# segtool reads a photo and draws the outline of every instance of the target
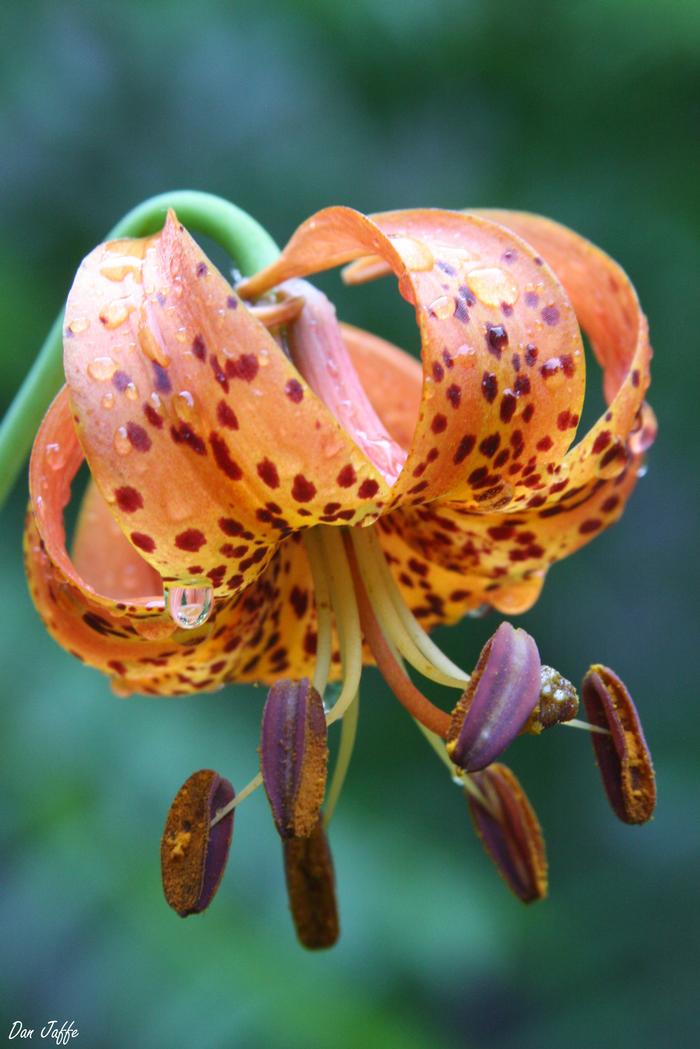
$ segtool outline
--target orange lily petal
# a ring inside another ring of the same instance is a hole
[[[31,595],[51,635],[76,657],[110,676],[119,692],[173,695],[215,688],[228,681],[274,681],[281,673],[308,674],[313,666],[316,641],[316,623],[310,571],[302,543],[295,536],[283,543],[262,575],[240,596],[217,602],[209,622],[195,631],[180,631],[165,609],[157,575],[115,528],[110,509],[92,484],[87,490],[76,531],[74,560],[66,551],[63,512],[70,499],[71,483],[83,459],[72,418],[65,387],[53,402],[38,433],[30,466],[31,501],[25,529],[25,560]]]
[[[421,408],[407,462],[393,489],[392,505],[430,501],[437,497],[456,499],[476,510],[492,505],[521,504],[531,498],[531,487],[507,472],[514,450],[526,460],[536,455],[544,471],[558,464],[571,441],[579,417],[585,379],[583,348],[573,309],[555,275],[530,246],[513,233],[482,217],[429,209],[388,213],[368,218],[348,208],[328,208],[301,225],[277,261],[240,287],[242,295],[253,296],[288,278],[321,270],[367,255],[381,256],[397,276],[402,296],[415,305],[422,345],[423,381]],[[546,451],[537,445],[547,438]],[[567,426],[557,424],[566,416]]]
[[[94,477],[123,533],[164,579],[192,579],[195,563],[219,595],[235,594],[252,582],[268,563],[280,538],[327,516],[327,504],[333,503],[341,521],[357,523],[377,509],[388,495],[388,487],[297,372],[263,324],[249,312],[171,213],[162,232],[152,238],[115,242],[98,247],[84,260],[68,299],[65,350],[66,373],[80,437]],[[245,545],[245,555],[232,553]]]

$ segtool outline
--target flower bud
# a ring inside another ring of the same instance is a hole
[[[306,837],[312,833],[318,822],[325,791],[328,755],[326,719],[322,701],[316,690],[305,677],[299,682],[284,680],[276,683],[269,691],[262,718],[260,757],[263,780],[277,830],[283,838]]]
[[[520,732],[537,704],[540,693],[540,660],[535,640],[522,629],[516,629],[504,621],[482,650],[479,660],[466,689],[452,713],[452,719],[446,742],[449,755],[455,764],[469,772],[484,768],[503,752]]]
[[[204,769],[192,774],[179,790],[169,810],[161,842],[161,869],[164,894],[169,905],[182,917],[201,912],[208,907],[217,891],[227,862],[233,830],[234,809],[212,827],[211,822],[217,811],[233,799],[236,793],[230,782],[211,770]]]
[[[519,782],[510,769],[501,764],[494,764],[471,777],[487,803],[487,807],[467,791],[466,794],[475,828],[487,853],[493,861],[499,873],[513,893],[527,903],[546,897],[548,884],[545,846],[539,822]]]
[[[605,735],[597,732],[591,734],[592,743],[605,790],[612,809],[621,821],[631,824],[645,823],[653,814],[656,802],[655,776],[652,761],[636,708],[626,687],[613,671],[604,666],[597,664],[590,667],[582,686],[582,696],[589,721],[594,725],[609,730]]]

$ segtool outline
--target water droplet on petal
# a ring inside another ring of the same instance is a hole
[[[88,375],[93,379],[99,381],[107,381],[111,379],[117,370],[117,363],[109,356],[98,356],[91,361],[87,367]]]
[[[114,330],[123,324],[131,311],[132,306],[123,300],[116,300],[104,307],[100,313],[100,322],[109,330]]]
[[[643,478],[647,475],[648,471],[648,464],[646,460],[640,464],[637,470],[637,478],[639,479]]]
[[[111,392],[107,392],[103,397],[101,403],[103,408],[109,410],[114,407],[114,394]]]
[[[139,325],[137,334],[140,347],[147,357],[162,367],[167,367],[170,362],[170,358],[160,344],[147,324],[143,323]]]
[[[87,330],[91,324],[88,318],[79,318],[70,322],[67,326],[67,330],[73,335],[79,334]]]
[[[48,444],[47,444],[45,449],[46,459],[50,467],[54,470],[60,469],[65,464],[65,456],[61,447],[58,443],[53,442]]]
[[[195,405],[194,398],[190,391],[184,390],[178,393],[174,400],[174,406],[176,414],[181,421],[188,422],[192,420]]]
[[[481,267],[468,272],[468,284],[470,289],[483,304],[490,306],[497,306],[501,304],[512,305],[516,302],[519,296],[519,289],[513,278],[498,267]]]
[[[654,412],[648,404],[644,403],[638,416],[637,423],[631,433],[628,442],[629,451],[635,455],[641,454],[649,449],[654,442],[657,430],[657,421]]]
[[[125,456],[131,452],[132,446],[128,438],[127,430],[125,426],[121,426],[115,431],[113,442],[116,452],[120,455]]]
[[[404,263],[409,270],[416,271],[425,271],[431,269],[434,264],[434,258],[429,246],[410,237],[390,236],[391,242],[401,256]]]
[[[207,622],[213,607],[213,589],[209,586],[174,586],[166,587],[164,592],[168,609],[174,621],[183,629],[195,629]]]
[[[125,388],[124,392],[127,398],[133,401],[138,399],[138,388],[133,382],[129,382]]]
[[[491,610],[491,605],[487,603],[484,603],[469,611],[467,615],[472,618],[482,618],[488,614]]]
[[[429,304],[428,310],[430,314],[441,320],[446,320],[454,313],[454,301],[446,296],[441,296]]]
[[[152,392],[149,397],[151,403],[155,409],[159,409],[161,405],[161,398],[156,392]]]

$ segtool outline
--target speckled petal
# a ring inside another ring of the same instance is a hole
[[[242,295],[254,295],[290,277],[329,268],[368,254],[381,256],[396,274],[402,295],[415,306],[422,346],[423,384],[419,414],[405,466],[392,491],[391,507],[440,498],[458,499],[474,511],[508,505],[522,489],[521,501],[530,499],[532,483],[509,474],[513,441],[523,459],[536,458],[544,472],[558,464],[571,442],[580,413],[585,379],[585,360],[575,313],[553,272],[519,236],[482,217],[429,209],[388,213],[368,218],[347,208],[331,208],[316,214],[297,230],[278,261],[242,286]],[[528,371],[525,356],[536,352],[538,368]],[[547,438],[546,452],[537,445]],[[566,415],[567,427],[557,424]]]
[[[25,530],[25,559],[30,592],[50,634],[71,654],[108,675],[119,694],[177,695],[214,689],[231,680],[272,682],[291,673],[300,677],[313,671],[316,646],[316,622],[311,575],[302,542],[294,535],[282,544],[261,576],[239,596],[216,601],[209,622],[194,631],[179,630],[165,608],[156,574],[115,526],[108,508],[93,485],[87,490],[77,528],[72,559],[66,548],[63,512],[70,499],[72,479],[82,459],[65,390],[58,395],[43,422],[33,451],[30,473],[31,500]],[[251,547],[243,536],[231,536],[226,542],[235,545],[238,557]]]
[[[155,237],[102,244],[84,260],[68,298],[64,344],[66,375],[78,429],[93,476],[125,535],[165,580],[193,579],[191,565],[196,564],[219,596],[238,593],[260,574],[281,538],[322,518],[329,502],[338,503],[341,523],[358,522],[388,496],[388,488],[290,362],[263,324],[255,318],[170,212],[164,230]],[[234,536],[250,546],[245,556],[219,553]]]

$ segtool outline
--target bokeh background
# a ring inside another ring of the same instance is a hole
[[[51,1018],[75,1020],[79,1047],[205,1047],[209,1049],[419,1049],[627,1049],[698,1045],[699,947],[697,453],[698,392],[697,279],[700,6],[694,0],[500,3],[496,0],[286,1],[252,4],[194,0],[108,3],[24,0],[3,5],[0,17],[0,399],[7,406],[60,305],[79,261],[126,209],[154,192],[187,186],[221,193],[253,213],[281,243],[310,212],[333,202],[371,210],[412,205],[513,207],[548,213],[602,244],[631,273],[650,321],[656,354],[651,395],[661,433],[623,523],[552,572],[539,604],[522,622],[538,639],[542,655],[578,682],[592,660],[612,664],[635,693],[656,758],[661,797],[655,822],[644,829],[623,827],[607,809],[586,735],[561,730],[515,743],[511,757],[546,827],[551,867],[551,898],[529,909],[509,897],[473,838],[462,798],[373,671],[366,675],[358,748],[332,830],[344,932],[335,951],[313,957],[297,948],[286,909],[278,842],[259,793],[239,813],[231,865],[217,902],[205,916],[181,923],[161,900],[157,845],[168,800],[191,770],[212,765],[242,784],[253,771],[262,693],[234,688],[208,699],[119,701],[97,674],[80,666],[49,640],[29,603],[21,568],[20,539],[27,480],[18,483],[0,529],[3,586],[0,816],[2,842],[0,1039],[17,1017],[36,1029]],[[343,316],[415,349],[411,317],[387,283],[347,292],[332,284]],[[450,653],[470,667],[496,619],[468,622],[441,638]]]

